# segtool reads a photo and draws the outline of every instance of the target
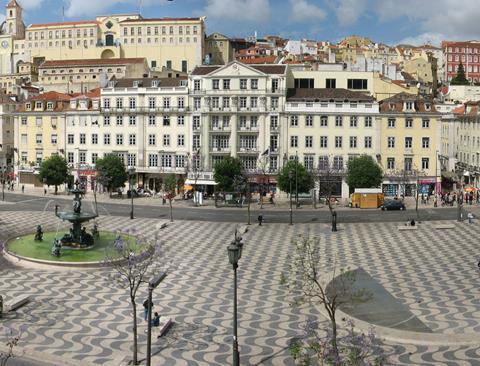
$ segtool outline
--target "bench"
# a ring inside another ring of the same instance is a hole
[[[417,230],[418,228],[418,226],[414,225],[416,226],[398,226],[398,230],[401,231]]]
[[[441,225],[437,225],[436,224],[435,229],[439,230],[442,230],[455,229],[455,225],[451,224],[439,224]]]
[[[158,333],[157,338],[162,337],[170,327],[173,323],[173,322],[172,318],[168,318],[162,322],[162,319],[158,328]]]
[[[29,295],[20,295],[18,296],[13,298],[5,303],[5,309],[8,313],[8,311],[12,311],[22,306],[31,300]]]

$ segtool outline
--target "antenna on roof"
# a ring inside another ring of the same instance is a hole
[[[62,22],[66,21],[65,20],[65,10],[64,1],[62,0]]]
[[[139,14],[141,15],[143,7],[143,0],[138,0]]]

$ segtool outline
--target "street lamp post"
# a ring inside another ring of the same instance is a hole
[[[132,191],[133,186],[132,182],[133,178],[134,173],[135,175],[135,170],[134,168],[130,168],[128,172],[129,172],[129,185],[131,200],[131,204],[130,219],[134,219],[134,207],[133,198],[134,200],[133,193],[133,189]]]
[[[150,280],[148,290],[148,309],[147,340],[147,347],[146,366],[151,366],[151,336],[152,328],[151,330],[152,324],[152,295],[153,291],[163,280],[166,276],[166,272],[162,272],[157,276]]]
[[[293,218],[292,201],[292,187],[293,171],[291,170],[289,170],[288,174],[289,182],[289,186],[290,204],[290,225],[293,225]]]
[[[237,332],[237,275],[238,261],[241,259],[243,243],[241,242],[242,238],[237,235],[237,230],[235,233],[235,240],[227,247],[229,259],[230,264],[232,264],[234,272],[234,299],[233,322],[233,366],[240,366]]]
[[[298,154],[296,151],[295,160],[295,192],[296,208],[300,207],[299,206],[298,193]]]

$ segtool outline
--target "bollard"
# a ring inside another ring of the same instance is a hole
[[[259,227],[260,226],[262,226],[263,219],[263,215],[259,215],[258,218]]]
[[[1,294],[0,296],[0,318],[2,318],[3,312],[3,298]]]
[[[337,230],[337,213],[334,211],[332,214],[332,232],[336,232]]]

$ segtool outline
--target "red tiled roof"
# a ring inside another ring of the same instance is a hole
[[[456,108],[452,110],[452,113],[457,114],[464,114],[465,112],[465,106],[463,105],[461,106]]]
[[[109,59],[88,59],[66,60],[53,60],[45,61],[39,68],[63,67],[76,66],[82,66],[105,65],[120,65],[131,64],[144,63],[146,59],[142,58],[111,58]]]
[[[147,18],[131,19],[127,19],[120,22],[121,23],[143,22],[149,22],[176,21],[197,21],[201,19],[199,18],[188,17],[178,18],[170,17],[166,17],[164,18]]]
[[[277,57],[273,55],[271,56],[264,56],[260,57],[246,58],[239,61],[245,64],[270,64],[274,63]]]
[[[50,91],[30,98],[31,101],[69,101],[72,97],[69,95],[53,91]]]
[[[206,75],[220,68],[222,66],[198,66],[192,71],[192,75]]]
[[[40,27],[55,26],[61,26],[66,25],[64,26],[72,25],[76,25],[93,24],[97,24],[99,23],[95,20],[88,20],[84,21],[69,21],[65,22],[47,23],[31,24],[28,28]]]

